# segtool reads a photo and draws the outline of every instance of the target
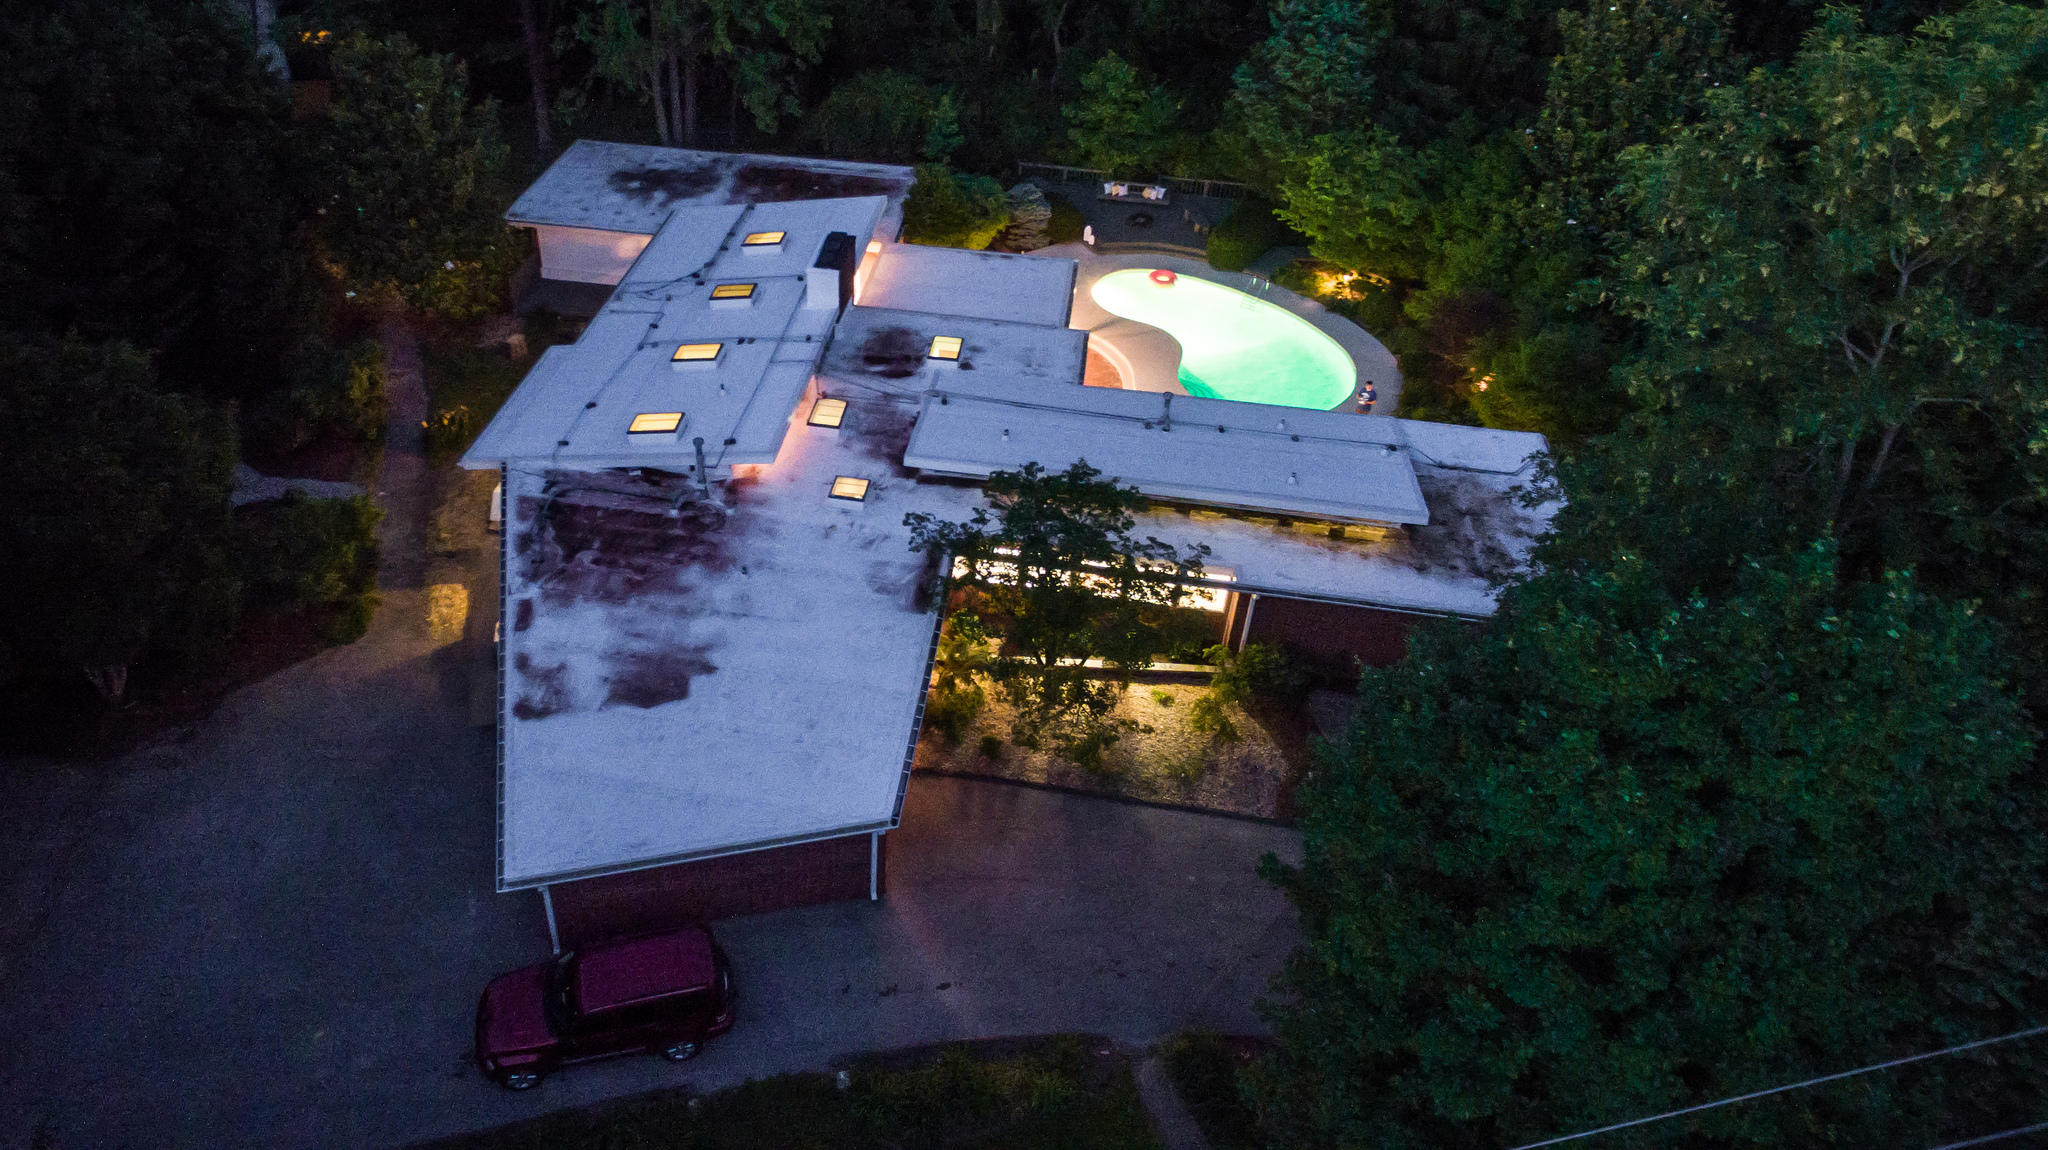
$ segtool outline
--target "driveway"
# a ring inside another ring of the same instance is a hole
[[[1299,837],[1281,828],[974,781],[921,777],[912,782],[903,828],[891,837],[886,898],[733,919],[717,928],[734,960],[743,998],[738,1028],[686,1067],[647,1057],[576,1069],[524,1096],[487,1085],[467,1061],[474,997],[490,975],[548,954],[536,896],[493,893],[493,783],[490,732],[470,724],[478,656],[491,635],[494,558],[478,531],[490,482],[466,485],[454,516],[435,517],[417,460],[415,398],[399,395],[383,485],[387,509],[384,602],[369,635],[240,691],[191,732],[110,765],[58,770],[42,763],[0,763],[0,856],[9,860],[0,937],[0,1150],[39,1147],[378,1147],[503,1123],[567,1105],[685,1083],[709,1090],[777,1071],[832,1067],[844,1053],[967,1037],[1086,1029],[1139,1045],[1188,1025],[1257,1030],[1250,1003],[1295,941],[1293,912],[1251,872],[1262,852],[1296,853]],[[448,589],[458,583],[481,611],[451,626]]]

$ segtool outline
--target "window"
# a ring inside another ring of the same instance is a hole
[[[678,430],[683,420],[683,412],[663,412],[661,413],[641,413],[635,416],[628,429],[629,434],[635,435],[672,434]]]
[[[715,286],[712,290],[710,298],[714,300],[725,300],[738,301],[751,300],[755,293],[757,284],[749,282],[744,283],[726,283]]]
[[[833,481],[829,497],[854,501],[864,501],[870,485],[869,479],[844,476],[837,476]]]
[[[929,354],[930,359],[959,360],[963,342],[961,337],[937,336],[932,339]]]
[[[821,397],[814,405],[807,420],[808,425],[818,427],[837,428],[842,425],[847,403],[843,398]]]
[[[762,248],[777,247],[781,245],[787,234],[783,231],[777,230],[751,233],[745,236],[742,246],[748,248]]]
[[[672,362],[681,363],[714,362],[719,359],[724,346],[723,342],[704,342],[681,344],[672,356]]]

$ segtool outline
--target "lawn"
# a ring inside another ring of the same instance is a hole
[[[546,348],[574,339],[556,316],[544,314],[529,318],[524,325],[530,354],[514,360],[501,348],[477,348],[472,333],[467,327],[421,334],[421,351],[425,381],[429,394],[426,442],[431,466],[441,466],[453,460],[474,441]]]
[[[865,1058],[849,1067],[848,1087],[841,1090],[833,1073],[773,1076],[702,1097],[674,1090],[557,1113],[531,1121],[423,1145],[415,1150],[634,1150],[657,1147],[698,1150],[1158,1150],[1126,1060],[1103,1039],[1065,1034],[1057,1037],[957,1043]]]

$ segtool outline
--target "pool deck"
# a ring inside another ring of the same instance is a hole
[[[1373,415],[1390,416],[1397,413],[1401,391],[1401,377],[1395,357],[1380,341],[1348,319],[1330,312],[1325,306],[1255,275],[1218,271],[1203,260],[1151,253],[1098,253],[1081,243],[1055,245],[1033,253],[1074,259],[1079,264],[1070,327],[1090,331],[1090,349],[1099,352],[1119,369],[1125,389],[1187,394],[1178,377],[1180,344],[1160,329],[1116,316],[1098,306],[1089,291],[1096,280],[1111,272],[1131,268],[1150,269],[1163,268],[1246,292],[1300,316],[1334,339],[1353,359],[1360,383],[1373,380],[1379,392]],[[1352,398],[1330,410],[1352,410]]]

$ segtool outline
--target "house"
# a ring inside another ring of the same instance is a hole
[[[982,501],[977,479],[1033,461],[1058,470],[1081,457],[1155,500],[1138,533],[1209,548],[1203,596],[1230,642],[1278,638],[1379,661],[1398,657],[1407,625],[1423,615],[1489,615],[1493,576],[1518,562],[1550,511],[1516,498],[1544,446],[1539,436],[1081,385],[1089,335],[1067,326],[1075,282],[1072,260],[894,245],[892,194],[772,199],[670,206],[631,261],[577,343],[548,350],[462,461],[501,472],[504,509],[498,743],[498,889],[539,891],[558,945],[657,923],[883,893],[889,832],[900,819],[939,630],[934,560],[910,551],[907,512],[964,520]]]

